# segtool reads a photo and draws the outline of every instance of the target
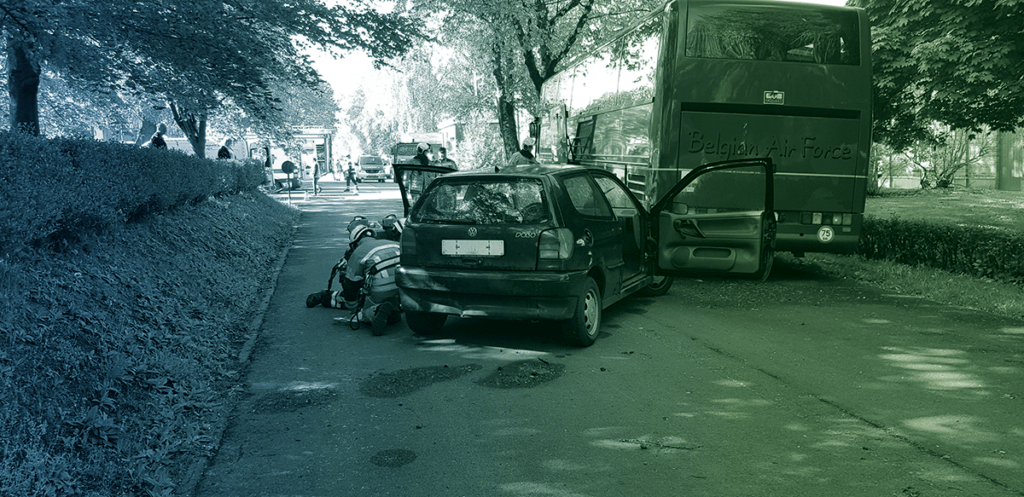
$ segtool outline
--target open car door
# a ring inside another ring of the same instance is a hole
[[[433,179],[441,175],[448,174],[456,170],[448,167],[432,166],[393,164],[393,169],[395,177],[400,189],[404,207],[404,217],[408,217],[409,211],[420,195]]]
[[[667,275],[690,275],[703,273],[740,274],[766,279],[772,267],[776,232],[776,219],[774,209],[774,164],[770,158],[727,161],[702,165],[689,172],[650,210],[657,247],[655,274]]]

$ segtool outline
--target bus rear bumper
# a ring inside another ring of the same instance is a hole
[[[850,226],[804,225],[786,225],[779,223],[778,228],[775,248],[777,252],[792,252],[796,253],[817,252],[851,254],[857,252],[859,241],[859,233],[854,231]]]

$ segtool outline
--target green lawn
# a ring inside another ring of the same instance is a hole
[[[797,259],[789,254],[778,254],[777,263],[798,265],[837,278],[853,279],[897,293],[909,295],[919,295],[940,303],[979,310],[1013,318],[1024,319],[1024,287],[966,275],[958,275],[932,268],[907,266],[886,261],[872,261],[856,256],[809,253],[804,259]],[[1011,230],[1024,230],[1024,192],[1010,192],[987,190],[946,189],[942,190],[887,190],[867,199],[865,215],[881,218],[919,219],[934,222],[990,226]]]
[[[884,190],[878,195],[868,197],[864,215],[882,218],[920,219],[933,222],[950,222],[958,224],[977,226],[989,226],[1008,229],[1024,230],[1024,192],[1011,192],[990,190],[940,189],[930,190]]]

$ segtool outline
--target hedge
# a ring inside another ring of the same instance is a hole
[[[931,223],[918,220],[884,219],[867,216],[864,221],[858,252],[870,259],[885,259],[909,265],[920,265],[1013,283],[1024,283],[1024,234],[995,228]]]
[[[203,159],[172,150],[141,148],[123,144],[90,140],[48,139],[16,132],[0,131],[0,209],[4,214],[0,224],[0,256],[19,252],[29,246],[50,246],[57,249],[88,233],[110,229],[152,213],[158,213],[183,205],[194,204],[208,198],[255,189],[266,180],[261,163],[251,160],[215,160]]]

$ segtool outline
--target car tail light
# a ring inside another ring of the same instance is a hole
[[[401,252],[402,256],[415,256],[417,251],[416,244],[416,237],[415,230],[406,226],[402,231],[400,242],[401,246]]]
[[[567,260],[572,256],[573,248],[573,236],[571,230],[564,228],[559,228],[542,231],[539,238],[538,258],[540,262],[554,260]]]

